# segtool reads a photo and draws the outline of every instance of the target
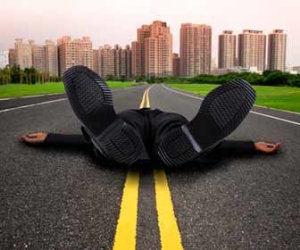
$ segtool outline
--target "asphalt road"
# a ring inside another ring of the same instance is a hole
[[[92,152],[77,149],[27,147],[18,141],[19,136],[31,132],[42,131],[73,134],[80,134],[79,124],[63,94],[58,96],[5,100],[0,103],[0,249],[87,249],[104,250],[113,249],[127,173],[127,169],[116,166],[104,166],[93,160]],[[284,147],[274,156],[259,155],[232,157],[213,164],[207,163],[174,169],[165,169],[174,212],[182,246],[185,250],[214,249],[300,249],[300,115],[255,107],[238,129],[228,138],[240,140],[267,141],[282,142]],[[140,168],[140,173],[136,233],[136,250],[174,250],[165,248],[160,237],[161,224],[158,223],[158,212],[155,187],[152,168]],[[149,90],[150,107],[173,112],[178,112],[191,120],[197,111],[201,102],[195,95],[180,94],[162,86],[156,85]],[[139,108],[146,86],[112,91],[117,112],[127,109]],[[124,244],[123,250],[130,249]]]

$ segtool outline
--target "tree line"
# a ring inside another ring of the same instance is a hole
[[[222,75],[198,75],[194,77],[187,78],[177,77],[167,77],[165,78],[161,77],[139,78],[138,81],[145,81],[149,83],[186,83],[190,84],[194,83],[203,84],[222,84],[235,79],[243,79],[254,85],[279,86],[285,86],[300,87],[300,74],[291,74],[286,72],[276,71],[265,71],[261,74],[246,72],[236,73],[238,72],[233,72]]]
[[[61,78],[56,76],[52,76],[50,73],[46,72],[40,72],[33,67],[27,68],[23,69],[25,70],[20,69],[20,67],[15,65],[16,66],[8,67],[8,66],[2,69],[0,69],[0,85],[13,84],[32,84],[50,82],[60,82]]]
[[[300,74],[292,74],[285,72],[277,71],[279,70],[271,71],[267,70],[261,74],[246,72],[236,73],[238,72],[233,72],[222,75],[199,75],[192,77],[187,78],[170,76],[168,77],[139,77],[133,78],[119,77],[112,77],[105,80],[124,81],[130,81],[134,80],[138,82],[159,83],[180,83],[217,84],[221,84],[225,83],[234,79],[243,79],[254,85],[279,86],[285,86],[300,87]],[[26,68],[23,70],[18,66],[11,67],[6,67],[0,70],[0,85],[3,85],[13,83],[30,84],[50,82],[60,82],[61,78],[56,76],[52,76],[50,73],[37,71],[34,67]]]

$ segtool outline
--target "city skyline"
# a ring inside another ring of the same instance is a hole
[[[181,25],[180,56],[172,51],[172,35],[166,22],[154,20],[151,24],[143,24],[137,31],[137,41],[133,41],[131,45],[126,45],[125,52],[118,43],[113,48],[109,45],[104,45],[97,50],[93,49],[93,44],[89,37],[74,40],[68,35],[57,39],[57,45],[52,40],[46,40],[44,45],[37,45],[33,39],[24,44],[23,39],[16,39],[15,49],[9,49],[9,54],[2,53],[1,64],[4,59],[9,60],[9,65],[19,65],[21,69],[28,68],[32,66],[39,71],[50,73],[54,75],[61,75],[69,68],[74,65],[84,65],[105,77],[114,76],[120,77],[141,76],[161,76],[178,75],[178,67],[181,76],[190,77],[201,74],[210,74],[212,69],[214,74],[226,73],[227,71],[244,70],[260,73],[267,69],[285,71],[286,65],[286,41],[287,35],[281,30],[275,30],[269,35],[267,48],[267,36],[262,31],[254,30],[245,30],[237,36],[232,34],[232,31],[225,30],[219,37],[219,68],[213,68],[211,54],[211,26],[187,23]],[[268,60],[265,59],[268,51]],[[238,47],[235,45],[238,39]]]
[[[60,1],[54,0],[48,3],[40,2],[34,0],[28,1],[12,0],[3,4],[0,22],[6,25],[0,25],[0,32],[5,35],[0,42],[0,50],[8,50],[16,37],[27,39],[34,37],[38,45],[47,39],[54,40],[66,34],[75,37],[89,36],[95,45],[110,44],[119,44],[123,47],[136,39],[135,29],[142,23],[150,23],[154,20],[163,20],[167,22],[173,36],[173,52],[179,53],[180,27],[182,23],[189,23],[206,24],[212,26],[213,34],[212,57],[217,59],[218,36],[224,30],[232,30],[234,34],[239,34],[245,29],[262,30],[265,34],[269,34],[275,29],[283,29],[288,36],[287,66],[293,66],[300,65],[300,53],[298,49],[300,41],[300,29],[297,25],[297,10],[300,6],[300,2],[293,0],[288,2],[267,0],[263,2],[255,0],[250,3],[245,1],[229,0],[225,2],[218,2],[214,0],[207,2],[187,1],[184,5],[167,0],[161,3],[155,0],[150,3],[143,3],[136,1],[119,2],[114,0],[100,4],[96,1],[88,0],[83,3],[71,1]],[[244,9],[246,3],[248,8]]]

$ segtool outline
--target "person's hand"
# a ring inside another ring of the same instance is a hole
[[[277,151],[281,145],[281,143],[272,143],[260,142],[256,142],[255,145],[255,149],[258,151],[269,154],[269,153],[273,153]]]
[[[32,133],[27,135],[21,136],[21,141],[22,141],[29,144],[35,145],[42,144],[45,140],[47,136],[47,133],[41,132],[37,132],[39,133]]]

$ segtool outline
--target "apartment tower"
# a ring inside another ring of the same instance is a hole
[[[99,48],[99,73],[101,77],[105,78],[114,77],[115,75],[115,64],[116,66],[115,57],[115,50],[109,45],[105,45]]]
[[[178,54],[179,53],[173,53],[173,63],[172,70],[173,76],[178,77],[180,76],[180,58]]]
[[[46,57],[45,46],[41,45],[37,45],[33,44],[32,47],[32,58],[33,66],[37,71],[41,72],[45,72],[47,71],[46,66]]]
[[[14,49],[9,49],[9,66],[12,67],[16,65],[17,65],[16,60],[16,50]]]
[[[132,75],[135,76],[145,76],[145,40],[150,37],[150,25],[142,25],[141,28],[137,28],[137,41],[132,42]]]
[[[167,76],[172,74],[172,35],[170,32],[170,27],[168,27],[166,22],[159,21],[155,21],[150,25],[142,25],[142,27],[137,30],[137,41],[132,42],[132,72],[133,76],[144,76],[148,77],[155,76]]]
[[[229,69],[234,67],[235,66],[236,54],[236,35],[233,35],[233,31],[226,30],[222,33],[224,34],[219,35],[219,48],[218,53],[219,51],[218,58],[218,68],[223,69]]]
[[[244,68],[249,69],[252,67],[256,67],[258,71],[262,71],[261,72],[265,70],[266,52],[266,35],[264,35],[262,31],[254,30],[243,30],[243,33],[238,35],[238,56],[239,66],[243,67]]]
[[[54,76],[58,76],[58,50],[57,46],[54,41],[48,40],[46,40],[45,43],[44,47],[45,49],[45,60],[46,72],[50,73],[50,75]]]
[[[93,51],[93,71],[97,73],[98,74],[100,74],[99,63],[100,57],[99,50],[95,49]]]
[[[196,24],[186,23],[181,25],[180,34],[180,47],[181,69],[181,75],[186,77],[190,77],[201,74],[210,74],[211,69],[212,41],[212,30],[211,26],[206,25],[202,24]]]
[[[129,45],[126,45],[124,49],[118,46],[115,46],[115,48],[119,48],[115,51],[116,63],[116,76],[119,78],[130,78],[131,76],[131,66],[132,60],[131,62],[132,53]]]
[[[29,68],[33,66],[33,62],[32,47],[34,45],[34,41],[30,39],[28,43],[24,43],[23,40],[24,39],[16,39],[15,44],[15,59],[16,65],[19,65],[20,69],[22,69]]]
[[[59,68],[59,73],[61,77],[65,71],[71,67],[77,65],[82,65],[87,67],[91,69],[93,69],[93,54],[92,43],[89,37],[83,37],[82,39],[78,39],[72,40],[70,36],[65,36],[57,40],[58,47],[59,63],[60,67]]]
[[[286,52],[287,40],[287,36],[282,30],[276,29],[278,30],[274,30],[272,34],[269,34],[268,39],[268,69],[271,70],[276,70],[285,71],[286,63]]]

